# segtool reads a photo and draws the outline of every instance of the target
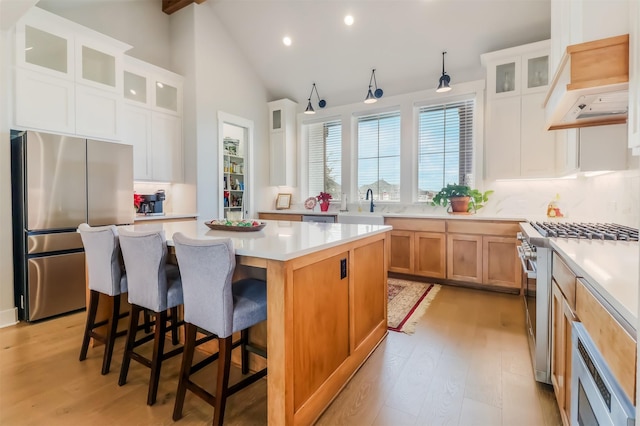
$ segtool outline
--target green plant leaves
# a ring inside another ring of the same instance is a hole
[[[467,196],[471,197],[469,207],[469,211],[476,210],[482,208],[484,203],[488,201],[490,195],[494,193],[493,189],[481,193],[478,189],[471,189],[468,185],[448,184],[440,190],[433,198],[430,205],[448,207],[450,197]]]

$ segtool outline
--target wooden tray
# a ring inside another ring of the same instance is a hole
[[[261,222],[261,224],[257,226],[246,227],[242,226],[232,226],[212,224],[211,222],[205,222],[206,226],[213,230],[229,231],[238,232],[247,232],[258,231],[262,229],[266,226],[266,222]]]

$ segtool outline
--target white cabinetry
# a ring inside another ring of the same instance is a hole
[[[283,99],[276,101],[268,102],[270,118],[270,185],[275,186],[296,186],[296,180],[296,103],[288,99]]]
[[[542,106],[549,79],[548,56],[549,42],[548,40],[482,55],[481,60],[487,71],[487,93],[485,127],[486,179],[549,177],[555,175],[555,134],[544,129],[544,110]]]
[[[629,64],[629,101],[628,124],[628,147],[632,149],[632,155],[640,155],[640,2],[635,0],[629,1],[630,13]]]
[[[18,128],[52,131],[88,137],[117,141],[121,140],[122,112],[121,80],[123,54],[130,46],[34,6],[16,25],[15,113],[14,125]]]
[[[125,121],[123,140],[134,146],[134,179],[167,182],[180,182],[183,177],[183,165],[182,108],[182,91],[183,81],[182,77],[169,71],[130,57],[124,56],[123,88]]]

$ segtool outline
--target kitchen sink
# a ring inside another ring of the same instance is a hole
[[[339,213],[337,217],[337,223],[356,224],[363,224],[384,225],[384,217],[378,213],[373,213],[360,212],[356,213]]]

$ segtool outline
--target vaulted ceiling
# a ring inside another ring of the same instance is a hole
[[[372,68],[376,69],[377,82],[387,96],[435,88],[442,71],[442,51],[446,51],[446,71],[451,77],[452,86],[460,82],[484,78],[479,55],[483,53],[550,38],[550,0],[301,0],[209,0],[198,7],[213,7],[221,21],[264,83],[271,100],[287,97],[304,106],[315,81],[320,96],[331,106],[360,102],[365,99]],[[354,24],[348,27],[343,20],[348,13],[354,17]],[[293,40],[290,47],[285,46],[281,40],[287,35]]]

